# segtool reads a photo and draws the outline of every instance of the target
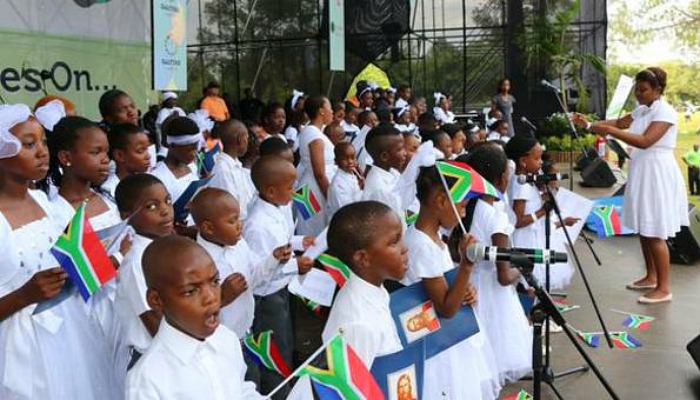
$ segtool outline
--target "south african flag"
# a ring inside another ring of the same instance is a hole
[[[628,333],[626,332],[611,332],[610,337],[615,347],[620,348],[638,348],[642,346],[641,342]]]
[[[86,301],[106,283],[116,276],[116,271],[97,235],[90,224],[85,211],[85,203],[77,209],[73,218],[64,232],[50,251],[59,263],[66,271],[84,299]]]
[[[576,330],[577,331],[575,331],[578,337],[582,340],[589,346],[595,348],[599,347],[600,343],[600,336],[602,336],[598,333],[587,333]]]
[[[598,206],[593,208],[592,213],[594,217],[594,224],[597,236],[603,238],[618,235],[620,235],[622,231],[620,219],[617,209],[611,205],[606,206]]]
[[[452,161],[440,161],[435,164],[438,170],[445,180],[445,183],[449,190],[451,198],[454,203],[460,203],[466,199],[477,197],[484,194],[494,197],[498,199],[502,199],[502,195],[494,186],[475,171],[468,165],[460,162]]]
[[[334,279],[338,286],[342,288],[346,281],[350,278],[351,272],[348,266],[339,259],[333,256],[326,253],[322,253],[317,259],[323,266],[330,276]]]
[[[654,317],[638,314],[629,314],[622,322],[623,326],[631,328],[635,328],[641,330],[647,330],[650,326],[651,322],[655,320]]]
[[[518,394],[504,398],[504,400],[532,400],[533,398],[534,397],[524,390],[520,390]]]
[[[293,202],[302,219],[307,220],[318,214],[321,210],[321,206],[313,192],[308,185],[304,185],[295,191],[293,195]]]
[[[256,335],[254,334],[247,336],[243,341],[245,351],[247,352],[256,363],[272,371],[275,371],[286,378],[292,373],[283,359],[278,347],[272,339],[273,332],[269,330],[260,333]]]

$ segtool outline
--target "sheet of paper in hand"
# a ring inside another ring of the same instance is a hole
[[[469,306],[462,306],[452,318],[440,318],[436,312],[424,289],[422,281],[410,286],[399,289],[391,294],[390,307],[402,344],[404,348],[421,339],[426,340],[426,358],[430,358],[435,355],[479,332],[479,327],[473,309]],[[454,279],[458,269],[453,269],[444,275],[450,285]]]
[[[175,202],[173,206],[174,208],[174,216],[175,221],[183,221],[188,217],[189,211],[187,208],[191,200],[197,192],[208,184],[212,177],[213,176],[209,176],[209,177],[192,182],[183,193]]]

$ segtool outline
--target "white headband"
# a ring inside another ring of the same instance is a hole
[[[370,86],[371,90],[375,90],[379,89],[379,85],[375,82],[369,82],[369,88]]]
[[[389,93],[395,94],[397,91],[397,89],[393,87],[389,87],[385,90]]]
[[[211,120],[207,111],[203,109],[199,109],[192,113],[188,114],[187,117],[188,118],[196,123],[199,129],[199,133],[202,134],[206,131],[207,132],[211,132],[214,127],[214,121]]]
[[[163,93],[163,101],[166,101],[170,99],[178,99],[178,97],[176,93],[168,91]]]
[[[36,109],[34,114],[39,122],[46,130],[53,131],[54,127],[60,120],[66,116],[65,107],[62,101],[57,99],[51,101],[44,105]]]
[[[436,92],[433,94],[435,101],[435,105],[438,106],[439,106],[440,100],[444,97],[445,97],[442,93],[438,92]]]
[[[399,118],[409,110],[411,108],[408,106],[406,106],[402,108],[397,112],[397,118]]]
[[[22,145],[20,140],[9,131],[15,126],[28,120],[31,115],[29,107],[23,104],[15,104],[11,105],[0,105],[0,159],[10,158],[16,156],[21,151]]]
[[[195,144],[199,144],[203,139],[203,135],[200,133],[192,135],[175,136],[167,135],[166,140],[168,145],[184,146]]]
[[[366,87],[360,91],[357,97],[359,98],[360,97],[367,92],[374,90],[371,88],[373,87],[368,86]]]
[[[302,96],[304,96],[304,92],[298,91],[295,88],[293,91],[293,94],[290,105],[292,110],[294,110],[296,106],[297,103]]]

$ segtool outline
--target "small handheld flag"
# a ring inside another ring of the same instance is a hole
[[[475,197],[484,194],[494,197],[498,199],[502,199],[502,195],[493,185],[480,175],[468,165],[460,162],[450,161],[438,161],[435,165],[448,184],[450,195],[453,203],[460,203],[466,199]]]
[[[642,347],[642,343],[627,332],[611,332],[610,338],[612,341],[615,347],[620,348],[637,348]]]
[[[342,288],[345,283],[350,277],[351,272],[347,265],[346,265],[339,259],[326,253],[322,253],[317,259],[323,266],[330,276],[334,279],[338,286]]]
[[[581,308],[580,307],[579,305],[573,305],[569,302],[567,300],[561,299],[555,299],[553,302],[560,313],[564,313],[577,309]]]
[[[532,400],[533,398],[534,397],[524,390],[520,390],[520,392],[515,395],[506,397],[504,400]]]
[[[592,213],[594,217],[594,224],[597,236],[603,238],[622,234],[622,227],[617,209],[611,205],[606,206],[598,206],[593,208]]]
[[[85,211],[85,203],[79,208],[63,234],[59,238],[51,251],[59,263],[66,271],[78,289],[85,302],[106,283],[116,276],[116,271],[97,235],[90,224]]]
[[[579,338],[583,341],[590,347],[596,348],[599,347],[600,343],[600,334],[596,333],[587,333],[576,330],[575,331],[576,333]]]
[[[407,226],[411,226],[414,225],[418,218],[418,213],[410,210],[407,210],[405,214],[405,221]]]
[[[318,214],[321,210],[321,206],[314,194],[307,184],[294,191],[293,200],[294,204],[302,219],[307,220]]]
[[[300,377],[308,375],[312,382],[314,390],[320,399],[371,400],[384,400],[384,395],[376,381],[362,361],[351,347],[347,344],[341,335],[337,335],[325,346],[325,355],[319,355],[311,359],[309,363],[296,370],[294,375]]]
[[[283,359],[278,347],[272,338],[273,332],[269,330],[260,333],[256,335],[254,334],[247,336],[243,341],[245,351],[247,352],[256,363],[272,371],[276,371],[285,378],[291,375],[291,371]]]
[[[630,328],[642,330],[646,330],[650,327],[651,323],[656,318],[649,316],[640,314],[630,313],[622,311],[616,310],[610,310],[612,311],[626,316],[622,323],[623,326]]]
[[[300,296],[297,296],[307,308],[308,308],[317,315],[320,315],[321,309],[321,305],[313,301]]]

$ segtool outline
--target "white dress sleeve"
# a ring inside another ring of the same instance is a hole
[[[415,244],[409,247],[409,270],[414,278],[419,279],[434,278],[443,276],[445,269],[440,263],[443,257],[439,249],[435,243],[431,243],[429,238],[423,236],[420,240],[420,245]],[[418,234],[418,230],[414,233]]]
[[[676,111],[666,102],[662,100],[658,100],[661,102],[657,108],[653,110],[651,118],[651,122],[665,122],[669,123],[673,125],[677,125],[678,121],[678,115]]]

